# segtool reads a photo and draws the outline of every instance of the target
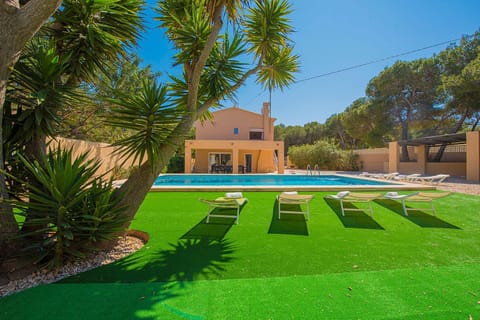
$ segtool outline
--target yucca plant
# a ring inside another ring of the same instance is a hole
[[[184,112],[177,124],[166,127],[164,123],[155,124],[157,120],[164,122],[162,118],[153,115],[146,120],[144,116],[139,128],[144,127],[164,126],[171,130],[169,134],[161,137],[163,141],[159,144],[151,143],[153,136],[149,130],[138,130],[131,138],[116,143],[132,155],[141,154],[147,155],[148,159],[134,171],[120,189],[125,195],[122,202],[128,206],[128,215],[133,218],[155,179],[179,147],[184,145],[185,139],[198,119],[205,121],[211,119],[210,109],[219,107],[224,100],[233,99],[237,90],[251,77],[255,77],[270,90],[286,87],[293,82],[293,75],[298,69],[298,56],[294,55],[290,35],[293,31],[289,17],[291,7],[287,0],[265,0],[261,1],[233,0],[158,0],[156,9],[158,22],[175,49],[174,64],[182,68],[182,72],[173,77],[168,94],[179,110]],[[132,110],[127,112],[134,114],[135,101],[131,101],[127,109]],[[123,109],[125,102],[120,100],[120,104]]]
[[[123,226],[126,222],[123,208],[118,205],[118,200],[113,197],[113,190],[111,182],[104,183],[101,177],[95,177],[99,165],[98,161],[88,160],[86,152],[74,158],[72,150],[63,150],[59,148],[47,154],[40,162],[36,161],[32,162],[22,157],[21,161],[35,179],[35,183],[28,183],[27,191],[24,198],[30,201],[15,201],[14,205],[18,214],[29,217],[24,228],[32,231],[21,234],[25,244],[21,253],[27,254],[35,258],[34,262],[57,268],[69,259],[84,257],[86,253],[96,249],[99,241],[111,239],[114,235],[123,230]]]

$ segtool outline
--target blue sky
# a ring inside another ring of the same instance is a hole
[[[405,0],[401,1],[385,0],[370,1],[350,0],[327,1],[307,0],[290,0],[294,11],[291,17],[295,32],[292,37],[295,44],[295,51],[300,57],[300,71],[296,76],[297,80],[301,80],[440,43],[458,38],[466,34],[472,34],[480,28],[480,1],[476,0]],[[397,60],[412,60],[424,57],[430,57],[449,46],[444,45],[358,68],[294,84],[283,91],[274,91],[272,97],[272,116],[277,118],[276,124],[299,125],[314,121],[322,123],[332,114],[341,112],[356,99],[363,96],[368,82],[386,67],[391,65]],[[144,63],[152,65],[153,69],[164,74],[175,72],[172,66],[173,52],[170,45],[163,35],[163,31],[155,27],[158,23],[147,17],[148,30],[144,34],[137,50]],[[262,101],[268,101],[268,94],[251,79],[238,92],[237,104],[242,108],[260,113]],[[146,0],[152,7],[157,1]],[[150,17],[153,12],[146,12]]]

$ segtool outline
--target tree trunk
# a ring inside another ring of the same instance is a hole
[[[128,227],[152,186],[154,181],[161,171],[167,164],[179,145],[183,144],[185,138],[189,133],[196,119],[196,115],[193,113],[185,117],[182,121],[172,133],[169,142],[161,146],[160,151],[159,162],[154,166],[148,161],[143,164],[131,174],[127,180],[117,192],[117,196],[119,196],[123,199],[120,203],[121,206],[125,205],[127,207],[126,214],[129,218],[129,220],[125,227]]]
[[[10,75],[10,69],[12,65],[8,60],[6,56],[2,53],[3,49],[0,49],[0,140],[3,144],[0,148],[0,257],[6,257],[10,248],[9,240],[18,233],[18,226],[14,217],[12,207],[7,203],[8,195],[5,180],[5,176],[3,173],[5,168],[3,127],[4,107],[7,82]]]
[[[11,69],[17,61],[24,46],[61,4],[61,0],[31,0],[25,5],[21,7],[19,0],[0,0],[0,105],[0,125],[3,128],[3,120],[5,97],[7,82],[9,78]],[[8,198],[4,174],[0,172],[0,256],[5,257],[7,253],[7,243],[11,236],[18,232],[18,228],[11,207],[4,201]],[[2,143],[2,148],[0,148],[0,169],[4,170],[3,137],[3,129],[0,130],[0,140]]]
[[[401,146],[401,157],[400,161],[404,162],[408,162],[410,160],[409,157],[408,147],[404,142]],[[408,139],[408,124],[409,123],[405,122],[403,123],[402,124],[402,132],[401,137],[403,141],[409,140]]]
[[[450,131],[450,134],[456,133],[461,127],[466,119],[468,114],[468,110],[466,110],[463,114],[461,118],[457,123],[455,127]],[[438,151],[431,161],[434,162],[440,162],[443,155],[447,146],[447,144],[442,144],[444,145],[441,145]]]

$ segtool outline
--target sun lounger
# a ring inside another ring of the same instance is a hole
[[[358,176],[360,176],[372,178],[379,179],[392,180],[397,176],[400,174],[398,172],[388,173],[372,173],[370,174],[366,172],[363,173]]]
[[[314,195],[301,195],[296,192],[285,192],[277,195],[278,207],[278,218],[281,219],[281,213],[296,214],[301,214],[305,215],[307,220],[310,218],[309,213],[309,203],[314,197]],[[295,210],[287,209],[289,210],[282,209],[282,205],[298,205],[300,210]],[[302,205],[306,205],[306,210],[302,212]]]
[[[445,197],[453,193],[450,192],[443,192],[433,193],[419,192],[403,195],[401,195],[396,192],[389,192],[383,196],[388,199],[393,200],[400,201],[402,205],[403,211],[406,216],[408,216],[408,211],[418,211],[431,210],[436,217],[435,208],[433,204],[433,200]],[[430,203],[431,207],[429,208],[412,208],[406,206],[406,202],[425,202]]]
[[[242,193],[227,193],[224,197],[220,197],[213,200],[206,199],[200,198],[199,201],[208,205],[209,207],[207,217],[207,223],[209,223],[210,217],[231,218],[235,219],[235,223],[238,224],[239,218],[240,208],[249,200],[243,197]],[[230,215],[217,213],[218,209],[236,209],[236,215],[228,214]]]
[[[367,172],[363,172],[358,175],[361,177],[370,177],[374,175],[375,174]]]
[[[450,177],[450,175],[446,174],[438,174],[438,175],[422,177],[418,177],[414,179],[414,182],[428,183],[435,184],[439,184],[443,182],[446,179]]]
[[[419,176],[420,178],[420,174],[411,174],[407,175],[398,175],[394,177],[394,180],[404,181],[407,182],[414,182]]]
[[[344,203],[368,203],[368,210],[366,210],[370,212],[371,217],[373,217],[373,210],[371,205],[371,201],[376,199],[381,198],[382,195],[378,193],[352,193],[348,191],[338,192],[336,195],[328,195],[324,197],[327,199],[331,199],[339,201],[343,217],[345,215],[345,211],[365,211],[365,209],[357,208],[345,208]]]
[[[382,178],[386,180],[392,180],[397,176],[400,174],[397,172],[392,172],[394,173],[384,174]]]

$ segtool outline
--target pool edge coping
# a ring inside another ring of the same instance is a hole
[[[154,192],[173,191],[213,191],[217,192],[228,191],[304,191],[345,191],[349,190],[364,191],[404,190],[437,190],[436,186],[430,185],[422,185],[395,181],[391,181],[396,184],[382,185],[358,185],[350,186],[340,185],[318,186],[287,185],[265,186],[247,186],[243,185],[225,186],[152,186],[149,190]],[[334,175],[349,178],[360,179],[378,182],[381,182],[379,180],[362,177],[352,177],[351,175],[335,173]],[[392,183],[389,181],[384,181],[387,183]]]

